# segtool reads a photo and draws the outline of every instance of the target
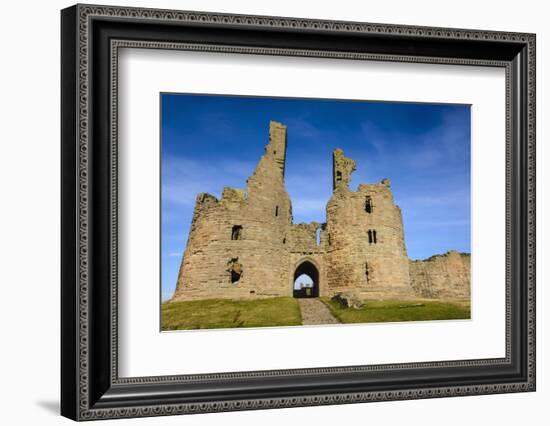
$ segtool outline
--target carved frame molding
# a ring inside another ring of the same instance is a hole
[[[519,33],[256,16],[87,5],[77,5],[62,11],[62,168],[62,414],[76,420],[133,417],[377,401],[471,395],[535,390],[535,35]],[[409,62],[502,67],[506,69],[506,358],[422,363],[414,363],[178,376],[119,378],[117,352],[118,331],[117,322],[117,172],[118,52],[120,48],[168,49],[281,56],[301,56],[355,60]],[[138,32],[126,31],[124,25],[134,23],[149,31],[168,26],[193,29],[200,38],[205,30],[215,28],[237,34],[248,30],[288,34],[298,40],[310,34],[332,37],[349,36],[349,40],[397,40],[411,46],[422,42],[433,50],[419,48],[420,54],[356,51],[351,44],[349,49],[298,48],[294,46],[255,46],[169,39],[149,40],[134,37]],[[452,371],[472,371],[476,368],[507,368],[509,379],[498,378],[474,381],[466,385],[454,384],[444,375]],[[461,44],[481,52],[468,57],[436,55],[437,47]],[[432,386],[418,386],[401,378],[414,371],[430,371],[434,377]],[[250,383],[252,391],[236,393],[213,391],[236,381]],[[380,387],[367,378],[380,373],[395,375],[395,383]],[[312,378],[318,386],[299,390],[294,384]],[[333,378],[349,378],[349,384],[340,389],[330,385]],[[100,248],[108,254],[108,265],[97,266]],[[108,173],[108,180],[97,177],[99,160],[103,161],[101,170]],[[102,46],[101,31],[111,32],[107,46]],[[488,54],[488,48],[502,46],[502,53]],[[179,397],[168,397],[166,392],[182,389]],[[108,101],[108,107],[97,106],[99,97]],[[108,229],[108,237],[97,234],[98,229]],[[358,386],[358,379],[365,379],[368,383]],[[187,389],[197,387],[195,397]],[[286,380],[282,390],[278,378]],[[99,276],[109,280],[99,284]]]

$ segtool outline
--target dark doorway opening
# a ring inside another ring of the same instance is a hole
[[[317,267],[309,261],[303,261],[297,268],[294,274],[293,297],[298,298],[312,298],[319,297],[319,273]]]

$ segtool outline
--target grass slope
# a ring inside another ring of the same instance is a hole
[[[415,301],[389,301],[365,300],[365,307],[360,309],[344,308],[337,303],[327,298],[321,298],[333,315],[342,323],[361,323],[415,321],[432,320],[470,319],[470,301],[455,301],[427,300]]]
[[[215,299],[162,303],[161,330],[179,330],[250,327],[302,325],[301,316],[297,300],[290,297],[279,297],[270,299],[248,300],[233,300]]]

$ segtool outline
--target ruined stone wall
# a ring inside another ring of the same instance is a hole
[[[286,243],[292,222],[291,203],[284,185],[284,169],[286,150],[286,127],[276,122],[270,122],[269,143],[254,173],[248,180],[246,190],[225,188],[220,201],[210,194],[200,194],[197,199],[187,245],[180,269],[174,300],[201,298],[240,298],[291,295],[292,291],[287,284],[289,258]]]
[[[318,245],[317,237],[317,233],[323,233],[324,224],[322,224],[315,222],[309,223],[293,224],[290,229],[289,248],[290,251],[303,252],[306,254],[306,252],[317,251],[326,249],[326,243],[322,235]]]
[[[335,150],[333,160],[334,192],[327,206],[327,229],[329,244],[326,255],[328,288],[330,292],[347,291],[352,292],[364,298],[411,298],[415,296],[410,285],[409,262],[405,247],[401,211],[394,202],[389,180],[385,179],[380,184],[361,184],[356,192],[348,188],[351,173],[356,168],[353,160],[347,159],[341,150]]]
[[[471,274],[471,258],[470,254],[464,254],[454,251],[450,251],[443,255],[436,255],[424,260],[410,261],[410,267],[411,285],[418,296],[427,298],[450,299],[469,299],[471,292],[470,286]]]

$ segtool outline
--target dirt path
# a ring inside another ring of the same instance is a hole
[[[305,325],[333,324],[337,324],[338,320],[331,314],[329,310],[319,299],[309,298],[300,298],[298,300],[301,312],[302,320],[302,324]]]

